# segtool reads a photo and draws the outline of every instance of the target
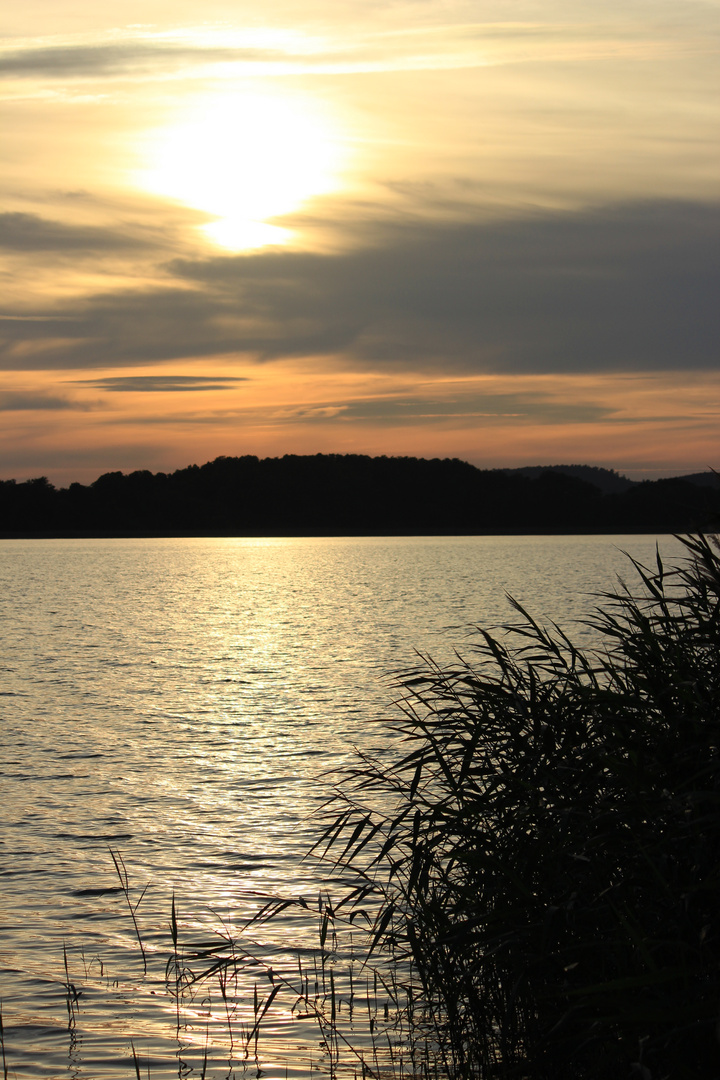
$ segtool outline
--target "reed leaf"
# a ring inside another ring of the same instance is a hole
[[[584,652],[557,626],[546,628],[518,602],[512,605],[521,622],[502,629],[503,638],[481,630],[469,656],[444,670],[430,660],[399,678],[399,716],[391,722],[407,749],[396,762],[364,758],[349,769],[339,783],[334,805],[342,807],[316,845],[346,874],[355,873],[360,884],[353,896],[377,910],[367,940],[367,957],[383,954],[414,965],[413,997],[432,1037],[432,1058],[452,1080],[480,1077],[501,1080],[603,1080],[640,1074],[651,1080],[720,1075],[720,1044],[715,1030],[720,999],[720,561],[716,543],[701,536],[683,539],[687,558],[671,568],[657,550],[653,569],[633,563],[638,590],[623,585],[601,596],[587,623],[601,639],[601,647]],[[358,796],[367,791],[396,810],[383,820],[368,814]]]

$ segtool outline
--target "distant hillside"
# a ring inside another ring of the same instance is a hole
[[[287,455],[281,458],[221,457],[201,466],[193,465],[170,474],[145,471],[105,473],[89,486],[75,483],[58,490],[43,476],[23,483],[0,481],[0,537],[263,536],[617,533],[683,533],[716,528],[720,519],[720,489],[681,478],[633,483],[608,470],[577,466],[516,470],[481,470],[461,460],[320,454],[312,456]]]
[[[707,471],[705,472],[688,474],[678,478],[681,480],[702,486],[712,487],[710,488],[720,489],[720,473],[716,471]]]
[[[548,472],[554,472],[576,477],[592,484],[605,494],[615,492],[623,492],[648,481],[635,481],[619,473],[615,470],[601,467],[584,465],[561,465],[531,466],[499,470],[508,475],[520,475],[535,479]],[[683,475],[665,479],[671,479],[702,486],[720,489],[720,473],[709,470],[704,472]]]
[[[634,486],[635,482],[611,469],[601,467],[585,465],[565,465],[531,466],[500,470],[506,474],[520,475],[535,479],[547,472],[557,472],[566,475],[573,476],[592,484],[604,493],[625,491]]]

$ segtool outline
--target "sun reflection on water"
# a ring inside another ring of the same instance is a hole
[[[2,885],[5,1041],[12,1068],[29,1076],[68,1074],[63,948],[66,942],[71,980],[82,990],[73,1061],[91,1062],[93,1080],[124,1080],[130,1036],[155,1080],[177,1077],[182,1062],[201,1073],[207,1038],[215,1064],[229,1058],[230,1028],[217,976],[186,985],[179,1019],[165,981],[173,894],[185,960],[198,942],[218,943],[223,933],[288,979],[311,967],[318,938],[318,891],[326,886],[327,870],[305,856],[318,837],[318,815],[336,767],[352,758],[354,745],[370,755],[392,751],[385,718],[395,691],[383,675],[416,662],[415,647],[442,661],[467,644],[469,627],[507,621],[506,589],[533,611],[551,614],[562,625],[587,614],[587,593],[605,587],[626,565],[624,549],[646,561],[654,559],[655,537],[487,537],[417,538],[201,539],[7,541],[0,552],[5,705],[13,716],[4,733],[3,811],[6,826]],[[311,1018],[289,1018],[290,991],[264,1016],[260,1042],[261,1065],[268,1080],[321,1076],[317,1026]],[[264,1001],[271,983],[263,966],[246,962],[238,973],[237,993],[230,1004],[236,1080],[244,1071],[242,1030],[252,1030],[255,983]],[[133,928],[107,847],[121,852],[129,871],[132,903],[143,896],[136,915],[150,961],[146,978]],[[305,897],[309,907],[288,909],[274,923],[242,927],[268,900]],[[351,960],[343,945],[335,972],[338,993]],[[207,1071],[208,1080],[234,1075],[225,1063]]]

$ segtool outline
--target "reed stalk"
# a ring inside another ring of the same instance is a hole
[[[147,974],[147,957],[136,916],[137,911],[146,893],[148,886],[144,887],[137,901],[133,904],[130,895],[130,889],[128,873],[121,852],[109,849],[125,900],[129,910],[136,936],[140,949],[143,962],[144,974]]]
[[[66,945],[63,943],[63,957],[65,976],[66,1005],[68,1016],[68,1029],[71,1033],[76,1026],[77,1016],[79,1005],[80,992],[70,978]]]
[[[0,1002],[0,1053],[2,1058],[3,1074],[3,1080],[8,1080],[8,1068],[6,1056],[4,1030],[2,1012],[2,1005]]]
[[[373,913],[366,944],[368,961],[379,954],[414,963],[413,994],[430,1029],[435,1061],[447,1077],[537,1080],[594,1080],[641,1075],[647,1080],[687,1080],[720,1075],[717,1027],[720,1002],[720,558],[716,544],[698,536],[685,539],[686,558],[674,568],[633,564],[640,586],[603,594],[588,624],[604,644],[586,653],[555,625],[547,629],[515,602],[520,621],[495,634],[480,630],[468,656],[443,669],[428,659],[399,679],[398,716],[391,723],[405,749],[393,762],[361,755],[339,780],[316,852],[357,882],[348,902],[355,913]]]

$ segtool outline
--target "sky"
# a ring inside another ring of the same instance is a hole
[[[0,51],[0,479],[47,476],[58,485],[90,482],[106,471],[170,471],[220,456],[344,453],[458,457],[483,468],[562,463],[605,465],[638,480],[720,468],[720,0],[276,0],[122,0],[26,0],[5,8]]]

